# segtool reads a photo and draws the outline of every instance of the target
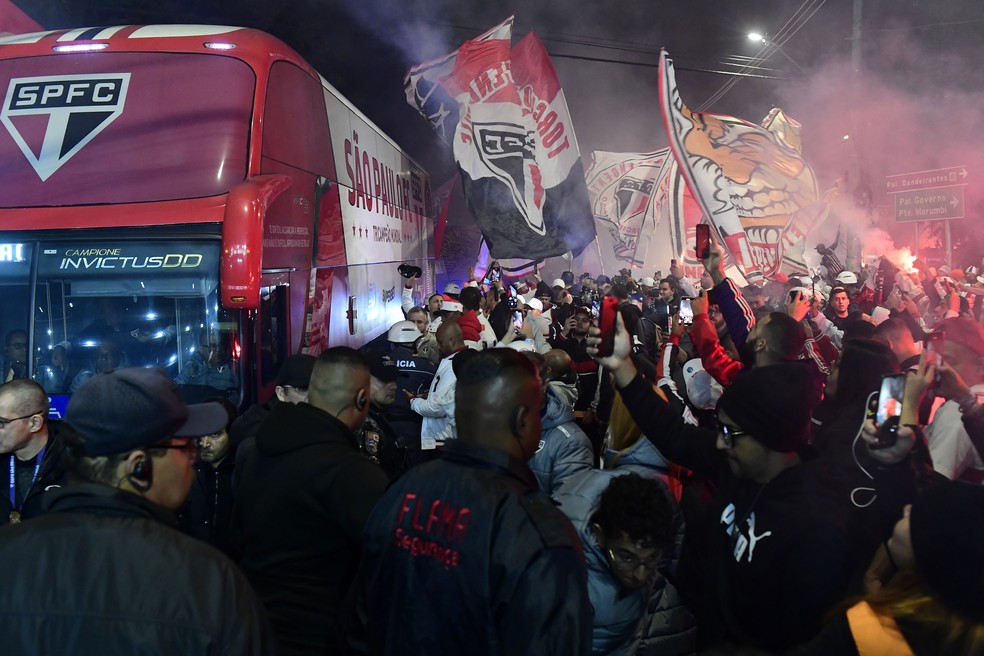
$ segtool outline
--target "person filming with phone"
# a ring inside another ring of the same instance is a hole
[[[939,393],[947,400],[937,411],[926,431],[934,469],[951,480],[962,480],[980,485],[984,483],[984,462],[981,454],[974,446],[962,421],[962,415],[975,405],[980,398],[984,398],[984,327],[970,319],[952,318],[944,321],[941,327],[945,335]],[[962,388],[950,382],[951,378],[946,375],[947,366],[956,372],[965,384]]]
[[[643,434],[671,461],[707,477],[715,486],[705,529],[708,540],[699,566],[692,568],[692,576],[679,582],[686,596],[699,600],[698,625],[704,646],[732,654],[736,644],[781,651],[812,637],[819,630],[824,614],[846,594],[852,565],[851,541],[844,518],[844,503],[838,489],[813,463],[803,462],[797,452],[806,445],[810,429],[810,417],[819,397],[809,370],[796,362],[756,367],[736,379],[717,402],[717,430],[691,426],[640,377],[630,357],[630,338],[619,316],[608,344],[601,329],[591,329],[588,350],[606,370],[612,371],[619,395]]]

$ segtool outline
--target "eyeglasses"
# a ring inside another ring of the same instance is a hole
[[[188,459],[193,463],[198,461],[200,457],[200,445],[198,439],[190,439],[182,444],[164,443],[166,444],[156,444],[146,448],[151,449],[174,449],[183,451]]]
[[[610,548],[606,549],[610,557],[613,568],[621,572],[627,573],[636,571],[640,567],[650,571],[658,569],[661,559],[659,555],[643,560],[630,555],[625,555],[621,553],[617,554]]]
[[[0,417],[0,429],[4,429],[10,424],[17,421],[30,418],[34,416],[43,414],[43,410],[26,415],[9,419],[4,418]]]
[[[282,386],[285,391],[290,390],[295,390],[302,394],[306,394],[308,391],[308,387],[303,387],[287,385]]]
[[[745,431],[735,428],[719,422],[718,427],[719,434],[726,448],[733,448],[736,437],[749,434]]]

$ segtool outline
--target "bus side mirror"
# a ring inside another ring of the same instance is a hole
[[[278,174],[256,176],[237,185],[228,193],[222,229],[222,248],[220,270],[220,295],[223,308],[257,309],[259,305],[260,276],[262,265],[264,227],[268,208],[279,196],[290,189],[291,183],[289,176]]]

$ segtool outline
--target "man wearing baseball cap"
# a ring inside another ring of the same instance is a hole
[[[221,430],[228,419],[225,409],[216,402],[187,406],[164,370],[135,368],[98,373],[74,393],[66,410],[65,460],[70,484],[46,493],[45,515],[0,532],[0,557],[6,563],[31,563],[31,567],[5,567],[0,570],[0,627],[5,653],[139,653],[151,645],[161,653],[208,654],[221,647],[229,653],[268,654],[275,649],[262,606],[243,575],[216,548],[175,531],[173,512],[184,502],[194,477],[193,465],[198,457],[198,438]]]
[[[398,398],[398,380],[400,373],[396,360],[391,354],[376,352],[365,353],[370,369],[370,398],[369,411],[363,424],[356,432],[362,453],[381,466],[392,481],[407,471],[407,452],[408,440],[398,433],[385,414]],[[419,431],[415,437],[419,441]]]

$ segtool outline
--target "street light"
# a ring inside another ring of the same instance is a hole
[[[785,57],[796,67],[799,72],[805,74],[803,70],[799,65],[779,44],[774,41],[770,40],[767,36],[757,32],[750,32],[747,36],[749,40],[757,43],[761,43],[766,46],[770,46],[781,53]]]

